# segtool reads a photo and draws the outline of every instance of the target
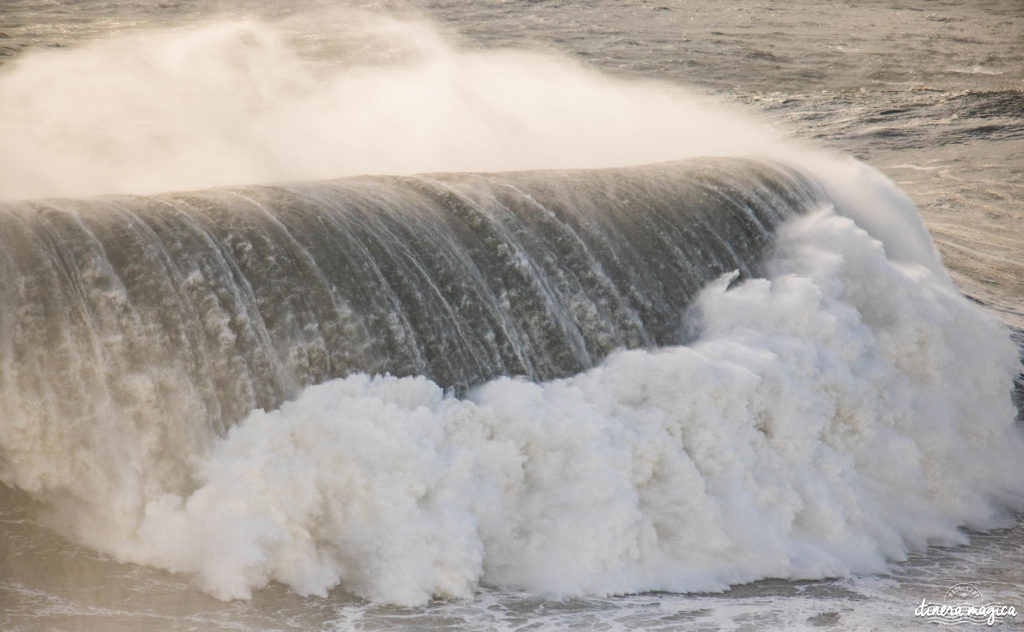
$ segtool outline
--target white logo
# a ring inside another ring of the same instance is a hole
[[[948,625],[962,623],[992,625],[1007,618],[1016,618],[1017,614],[1015,606],[996,603],[985,603],[981,593],[973,584],[961,583],[953,586],[947,591],[942,603],[929,602],[924,598],[915,609],[915,617],[922,617],[929,621]]]

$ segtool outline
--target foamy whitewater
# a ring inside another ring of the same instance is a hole
[[[251,589],[279,580],[302,594],[322,594],[337,585],[369,599],[416,605],[436,596],[470,597],[478,583],[560,596],[648,591],[708,591],[764,577],[815,578],[885,570],[885,564],[929,543],[963,543],[957,526],[992,527],[1006,517],[999,507],[1021,500],[1024,446],[1005,387],[1016,371],[1016,356],[999,324],[970,305],[922,266],[889,262],[879,243],[847,219],[825,209],[785,226],[769,276],[728,289],[728,277],[709,286],[698,301],[700,336],[688,346],[615,353],[602,365],[572,378],[539,384],[504,378],[483,385],[463,399],[448,397],[428,379],[355,376],[312,387],[277,411],[256,411],[228,433],[197,465],[198,490],[184,497],[169,494],[148,504],[137,533],[114,549],[122,558],[196,574],[204,587],[221,598],[249,597]]]
[[[948,276],[913,204],[890,180],[862,163],[784,141],[743,117],[672,86],[608,78],[547,52],[469,51],[420,22],[348,11],[332,64],[303,51],[295,22],[231,21],[102,39],[75,50],[28,54],[0,72],[0,241],[0,482],[30,497],[50,527],[115,559],[183,574],[219,600],[246,599],[271,583],[323,598],[335,587],[373,602],[420,607],[434,598],[473,599],[483,587],[553,597],[716,591],[764,578],[813,579],[883,572],[915,550],[968,542],[963,530],[1007,527],[1024,507],[1024,437],[1010,393],[1021,364],[1005,324],[961,295]]]

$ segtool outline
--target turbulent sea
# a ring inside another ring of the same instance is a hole
[[[1017,1],[609,1],[253,1],[7,0],[0,5],[0,626],[1,630],[909,630],[937,625],[921,605],[994,606],[996,629],[1024,629],[1024,7]]]

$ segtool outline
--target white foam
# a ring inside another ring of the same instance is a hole
[[[323,594],[336,585],[372,600],[418,605],[435,595],[468,597],[480,583],[561,596],[659,590],[712,590],[763,577],[810,578],[879,571],[914,547],[964,541],[957,525],[992,526],[1001,519],[1000,507],[1024,495],[1024,446],[1008,393],[1017,358],[999,323],[970,305],[924,266],[889,262],[880,244],[847,219],[825,210],[785,226],[769,276],[727,289],[728,278],[706,288],[698,302],[703,330],[694,344],[652,351],[619,352],[595,369],[545,385],[501,378],[457,400],[424,378],[354,376],[310,388],[277,411],[253,413],[214,446],[195,472],[200,487],[188,497],[169,495],[150,503],[137,532],[111,546],[124,558],[197,575],[204,588],[222,598],[246,597],[269,581],[283,582],[302,594]]]

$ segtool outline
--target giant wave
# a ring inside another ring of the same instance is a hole
[[[1022,495],[1022,442],[1009,393],[1018,360],[1001,324],[966,301],[928,262],[901,260],[834,206],[839,189],[796,168],[761,161],[709,159],[625,169],[372,178],[164,195],[5,203],[2,480],[52,502],[77,537],[120,558],[193,574],[220,598],[248,597],[252,589],[277,580],[304,594],[322,594],[337,585],[371,599],[418,604],[434,596],[469,596],[480,583],[563,595],[663,590],[711,590],[763,577],[819,577],[878,570],[921,545],[962,541],[958,526],[994,526]]]
[[[67,56],[40,53],[1,75],[7,146],[0,184],[0,206],[0,479],[49,507],[50,525],[116,558],[189,574],[218,598],[240,598],[273,581],[319,596],[336,587],[378,601],[416,605],[436,596],[469,596],[482,584],[555,595],[714,590],[764,577],[809,578],[879,571],[916,548],[965,541],[960,527],[995,527],[1024,503],[1024,446],[1009,391],[1020,364],[1003,325],[955,291],[911,202],[889,181],[863,164],[776,142],[753,126],[672,88],[615,81],[539,53],[461,51],[413,23],[387,20],[347,50],[347,65],[309,66],[277,30],[261,23],[231,23],[92,43]],[[383,39],[402,42],[390,62],[360,60]],[[450,173],[314,179],[358,173],[414,173],[434,168]],[[180,103],[151,98],[153,94],[181,94]],[[99,94],[83,75],[111,86]],[[147,194],[43,198],[119,192]]]

